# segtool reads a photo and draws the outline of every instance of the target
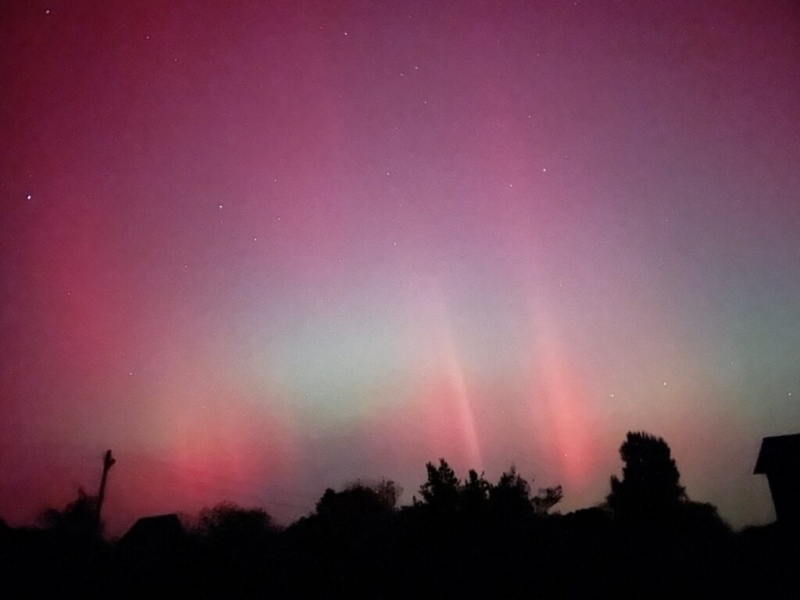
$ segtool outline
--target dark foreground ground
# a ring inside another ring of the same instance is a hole
[[[796,530],[775,524],[734,533],[713,514],[700,506],[663,519],[620,520],[599,507],[565,515],[528,516],[522,519],[506,514],[437,514],[432,510],[359,511],[349,514],[315,514],[283,530],[229,526],[199,533],[191,529],[168,527],[111,543],[92,535],[52,529],[0,528],[0,597],[150,598],[155,597],[216,598],[528,598],[665,597],[800,598],[800,538]]]

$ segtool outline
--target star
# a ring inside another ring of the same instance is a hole
[[[32,193],[31,195],[30,193],[26,195],[26,199],[29,200],[33,199],[32,198]]]

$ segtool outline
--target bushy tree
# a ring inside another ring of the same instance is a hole
[[[545,488],[540,488],[536,496],[530,500],[536,514],[540,516],[545,516],[554,506],[560,502],[563,497],[563,490],[561,485]]]
[[[483,473],[479,474],[472,468],[468,473],[468,477],[465,479],[460,487],[460,501],[463,508],[468,511],[475,511],[483,508],[487,505],[492,487],[491,483],[486,480]]]
[[[316,514],[322,517],[330,517],[350,519],[362,516],[389,512],[394,509],[403,489],[390,480],[384,479],[376,483],[368,483],[360,480],[348,485],[342,490],[337,492],[330,488],[326,489],[322,497],[316,504]]]
[[[460,481],[444,459],[440,459],[438,467],[429,462],[426,466],[428,476],[425,483],[421,486],[422,506],[446,512],[462,512],[473,516],[485,510],[511,518],[523,518],[534,513],[544,515],[562,499],[562,486],[540,489],[538,496],[532,497],[530,483],[518,473],[514,464],[502,474],[495,485],[487,481],[484,474],[472,469],[464,480]]]
[[[86,493],[83,488],[79,487],[77,492],[78,498],[61,510],[50,508],[43,511],[38,519],[41,526],[64,534],[86,536],[99,535],[102,530],[102,523],[97,522],[97,498]]]
[[[201,511],[198,521],[197,532],[205,536],[213,543],[220,546],[250,546],[259,545],[275,533],[276,529],[271,516],[262,508],[243,508],[232,502],[223,502],[211,508],[206,508]]]
[[[515,466],[511,465],[509,469],[502,474],[496,485],[490,489],[490,500],[495,509],[509,516],[522,516],[532,511],[530,492],[530,485],[527,480],[518,474]]]
[[[442,457],[437,468],[430,462],[426,464],[427,479],[420,489],[420,494],[424,503],[432,508],[439,510],[455,510],[459,502],[459,481],[453,470]]]
[[[674,507],[686,499],[685,488],[679,484],[680,475],[668,445],[663,439],[644,432],[629,432],[619,451],[623,462],[622,479],[611,476],[611,492],[607,498],[608,506],[618,514],[648,514],[661,513]]]
[[[397,503],[403,492],[403,488],[391,480],[383,479],[379,482],[370,484],[365,484],[375,492],[385,508],[389,510],[396,508]],[[366,485],[358,481],[359,485]]]

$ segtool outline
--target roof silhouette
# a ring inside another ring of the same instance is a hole
[[[184,528],[177,514],[171,513],[140,518],[134,524],[124,535],[120,540],[120,546],[124,548],[163,547],[173,545],[183,539],[185,532]]]
[[[763,438],[761,447],[753,474],[765,474],[779,471],[800,469],[800,433],[788,435],[768,437]]]

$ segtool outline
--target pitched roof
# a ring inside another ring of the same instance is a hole
[[[754,470],[754,474],[765,474],[769,472],[800,469],[800,433],[791,435],[777,436],[763,438],[758,458]]]
[[[129,543],[137,543],[145,539],[149,541],[154,540],[162,541],[177,538],[184,534],[184,530],[179,518],[176,514],[169,514],[157,515],[138,519],[123,537],[120,542],[124,544]]]

